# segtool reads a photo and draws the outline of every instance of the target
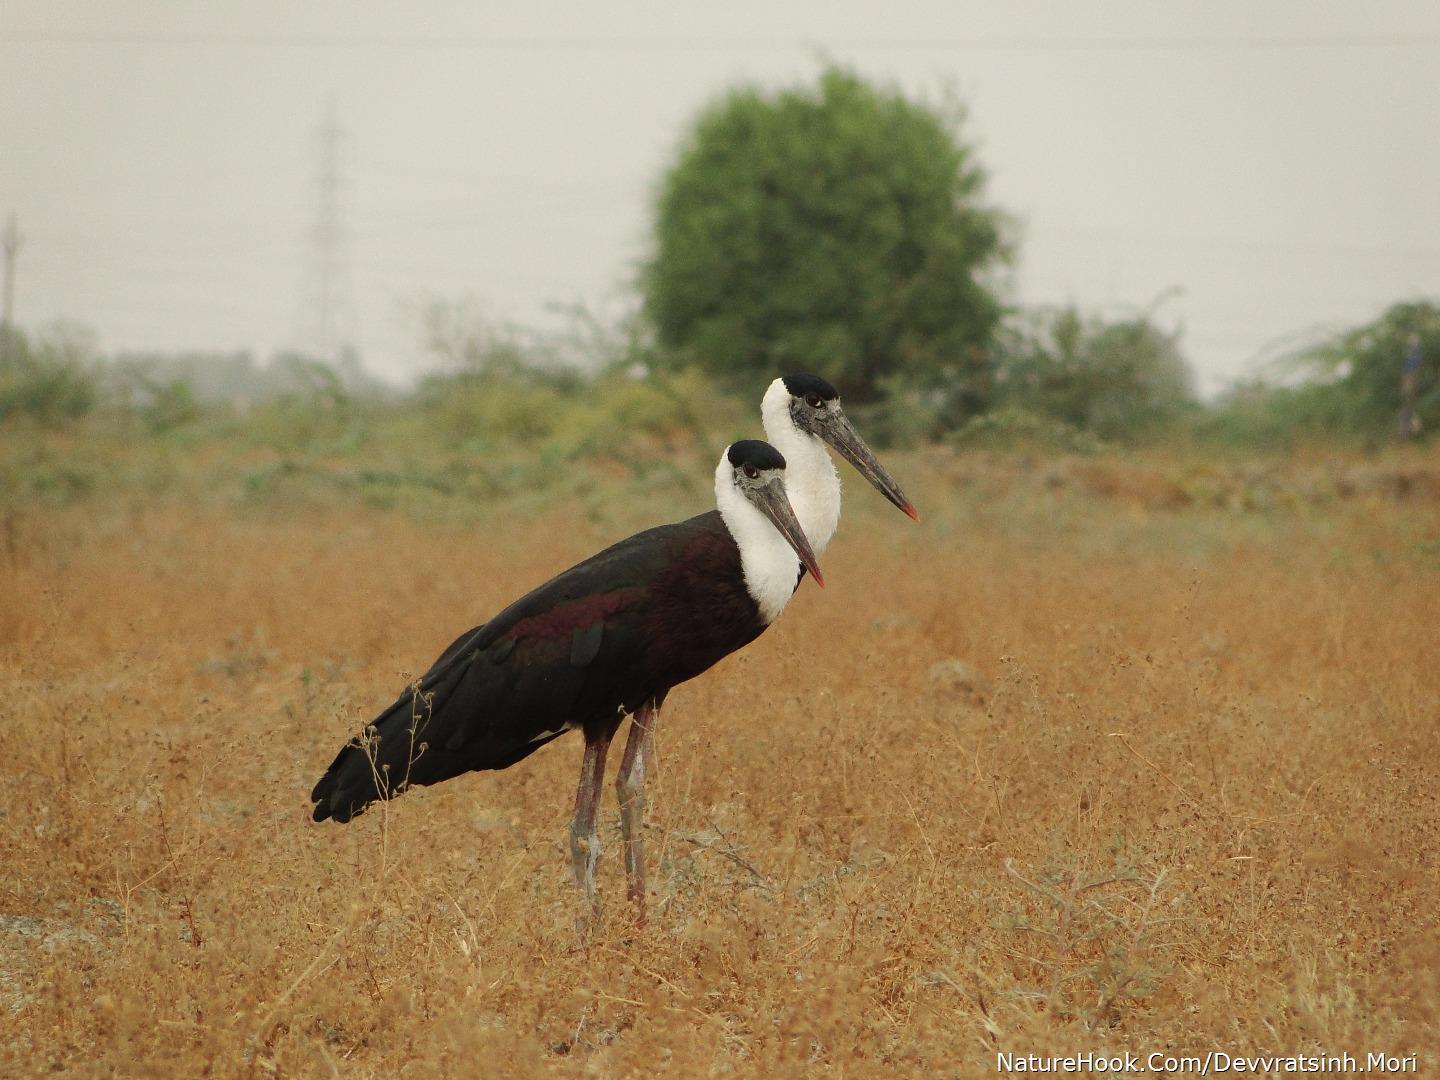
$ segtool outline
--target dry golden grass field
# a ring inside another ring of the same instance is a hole
[[[0,1075],[161,1076],[989,1076],[1000,1052],[1416,1054],[1420,1076],[1440,1068],[1440,455],[1227,462],[917,452],[890,462],[927,518],[917,527],[847,473],[847,518],[824,560],[828,588],[807,583],[766,636],[671,696],[660,724],[648,832],[652,917],[640,930],[627,921],[613,790],[607,782],[600,874],[607,919],[580,951],[565,841],[582,745],[572,734],[513,768],[418,790],[343,827],[309,821],[308,791],[338,747],[458,632],[577,559],[641,526],[706,509],[706,487],[589,472],[604,487],[542,507],[518,495],[479,508],[433,492],[413,504],[259,462],[244,476],[217,466],[150,485],[121,459],[110,481],[54,495],[63,440],[46,451],[50,480],[5,494],[0,546]]]

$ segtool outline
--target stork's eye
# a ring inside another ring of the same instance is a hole
[[[743,472],[746,477],[753,480],[758,477],[758,471],[755,466],[747,464],[748,465],[743,466]]]
[[[817,393],[809,393],[805,399],[807,404],[814,408],[818,409],[822,407],[823,403],[822,399]]]

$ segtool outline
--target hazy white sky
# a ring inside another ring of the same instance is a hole
[[[1161,322],[1184,327],[1184,344],[1207,390],[1215,390],[1285,335],[1370,319],[1392,300],[1440,294],[1440,3],[1424,2],[960,3],[496,3],[417,0],[402,4],[210,0],[191,3],[0,0],[0,212],[16,211],[24,237],[16,294],[16,321],[30,328],[62,316],[92,324],[107,349],[251,348],[261,355],[296,342],[301,323],[316,160],[313,135],[332,93],[349,134],[344,205],[357,338],[367,366],[398,379],[422,367],[415,311],[428,297],[475,298],[497,319],[544,326],[549,303],[584,302],[606,317],[626,310],[635,268],[647,251],[651,195],[688,123],[703,104],[739,81],[775,86],[815,77],[824,56],[932,99],[951,84],[972,110],[968,133],[990,173],[989,199],[1022,222],[1010,298],[1025,303],[1074,301],[1113,315],[1145,306],[1173,286],[1184,290],[1158,307]]]

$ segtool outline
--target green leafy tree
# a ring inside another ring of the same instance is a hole
[[[10,331],[7,365],[0,372],[0,419],[13,415],[27,415],[43,423],[56,424],[83,416],[92,410],[99,401],[100,391],[96,373],[97,351],[93,333],[78,323],[59,321],[43,329],[33,341],[17,329]]]
[[[1358,436],[1374,441],[1386,439],[1397,432],[1401,398],[1401,373],[1410,335],[1418,336],[1422,360],[1416,409],[1422,431],[1434,430],[1440,423],[1440,307],[1430,302],[1396,303],[1373,322],[1341,334],[1288,360],[1287,365],[1308,379],[1308,392],[1295,398],[1305,409],[1295,420],[1307,427]]]
[[[998,405],[1059,421],[1103,439],[1130,439],[1150,434],[1181,417],[1194,403],[1191,374],[1179,348],[1178,335],[1166,333],[1145,316],[1110,323],[1070,307],[1037,311],[1005,330],[997,350],[995,397]]]
[[[907,100],[895,89],[874,87],[847,70],[830,67],[814,86],[770,94],[750,87],[734,91],[702,113],[661,188],[655,226],[656,251],[643,276],[647,310],[658,336],[657,364],[677,368],[696,365],[729,383],[749,385],[793,368],[816,371],[838,383],[853,401],[873,401],[885,391],[885,380],[900,377],[911,385],[956,388],[978,408],[987,387],[987,347],[1002,310],[986,281],[986,271],[1004,256],[1000,215],[980,202],[984,174],[958,135],[961,111],[953,106],[947,114]]]

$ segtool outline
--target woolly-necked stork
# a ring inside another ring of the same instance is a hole
[[[893,504],[918,522],[918,512],[866,445],[841,408],[838,391],[829,382],[813,374],[794,374],[773,380],[762,400],[762,421],[767,438],[786,458],[786,488],[793,508],[817,556],[823,554],[839,523],[842,485],[826,447],[827,443],[844,457]]]
[[[557,576],[452,643],[425,675],[340,752],[312,791],[313,819],[346,822],[375,801],[472,771],[507,768],[573,727],[584,730],[586,746],[569,839],[575,881],[598,911],[595,878],[599,847],[595,821],[607,748],[625,714],[634,718],[617,780],[629,892],[643,916],[644,877],[641,835],[645,763],[651,754],[654,714],[671,687],[695,677],[755,638],[779,615],[806,570],[823,584],[817,561],[785,493],[785,458],[769,443],[749,440],[728,447],[714,474],[718,510],[636,534]]]

